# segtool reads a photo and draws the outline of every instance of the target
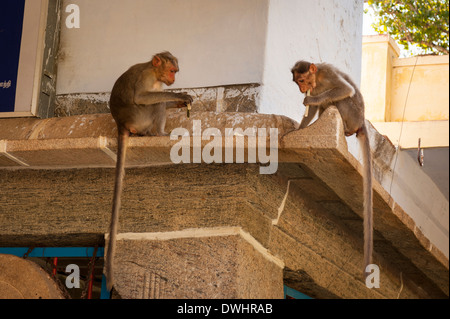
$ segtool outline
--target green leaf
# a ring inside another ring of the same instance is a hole
[[[415,44],[423,50],[423,53],[449,54],[449,0],[373,0],[369,0],[368,5],[373,10],[375,19],[373,26],[376,32],[381,32],[388,33],[401,44],[404,44],[407,48],[411,44]]]

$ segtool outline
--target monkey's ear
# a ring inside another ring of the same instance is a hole
[[[313,63],[311,63],[309,70],[310,72],[314,74],[315,73],[316,73],[318,69],[317,70],[317,66]]]
[[[154,56],[152,60],[152,64],[154,67],[158,67],[162,64],[162,60],[157,56]]]

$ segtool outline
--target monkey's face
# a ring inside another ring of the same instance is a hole
[[[312,91],[316,86],[316,83],[315,74],[308,71],[309,72],[302,73],[294,72],[294,81],[298,86],[300,90],[303,94],[310,90]]]
[[[172,63],[168,62],[164,65],[162,72],[161,71],[159,80],[168,86],[172,85],[175,81],[175,76],[178,71],[179,71],[178,67],[174,66]]]

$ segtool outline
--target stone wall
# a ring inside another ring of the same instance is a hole
[[[167,90],[174,92],[184,92],[192,96],[194,99],[191,112],[203,112],[207,111],[212,112],[256,112],[260,89],[260,84],[244,84],[240,85],[234,85],[215,87],[196,88]],[[55,116],[59,117],[88,114],[105,113],[109,113],[109,105],[110,91],[103,93],[73,93],[57,95],[56,99]]]

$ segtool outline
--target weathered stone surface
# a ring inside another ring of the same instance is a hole
[[[29,119],[23,123],[18,119],[10,119],[0,120],[0,164],[5,167],[75,168],[80,167],[113,167],[116,157],[117,143],[116,139],[117,133],[116,125],[110,114],[88,115],[41,120]],[[252,113],[223,113],[197,112],[187,119],[185,111],[171,109],[168,113],[166,131],[170,132],[176,128],[184,128],[193,136],[193,121],[201,121],[200,132],[208,128],[218,128],[225,138],[225,129],[231,128],[278,128],[278,139],[295,127],[295,123],[286,117],[273,115],[260,115]],[[131,137],[129,144],[129,150],[127,154],[127,166],[137,166],[171,163],[170,153],[171,147],[179,141],[166,137]],[[203,148],[210,140],[201,140]],[[265,145],[269,146],[269,135]]]
[[[125,180],[119,232],[145,232],[172,231],[200,227],[241,226],[261,242],[268,243],[268,229],[272,218],[276,216],[278,198],[282,196],[282,191],[277,188],[275,182],[266,176],[258,177],[258,167],[254,165],[208,165],[193,164],[189,165],[174,165],[161,167],[128,169]],[[67,233],[66,243],[72,241],[71,245],[78,245],[79,233],[102,235],[107,232],[112,199],[114,169],[87,169],[83,170],[39,170],[0,171],[2,212],[0,216],[0,240],[9,246],[15,243],[7,243],[5,235],[26,234],[21,240],[39,237],[39,243],[52,246],[59,244],[62,236]],[[261,198],[260,194],[268,190],[271,191]],[[20,244],[17,237],[15,244]],[[28,245],[34,242],[23,243]]]
[[[194,100],[192,107],[192,113],[201,112],[238,112],[255,113],[257,109],[256,102],[260,93],[260,85],[255,83],[243,84],[213,87],[178,89],[170,89],[167,91],[186,93],[193,96]],[[110,92],[104,92],[102,93],[80,93],[56,95],[55,116],[62,117],[101,113],[109,113],[109,104]]]
[[[95,114],[88,115],[69,117],[45,119],[37,119],[29,118],[25,119],[19,118],[1,119],[0,140],[39,140],[62,139],[69,139],[95,137],[103,136],[112,137],[116,137],[116,129],[114,121],[110,114]]]
[[[64,117],[77,115],[81,115],[103,113],[109,113],[109,105],[110,93],[95,93],[91,94],[87,93],[69,94],[61,94],[56,96],[55,105],[55,116],[60,117]]]
[[[55,281],[41,268],[36,264],[28,260],[14,256],[0,254],[0,299],[64,299],[64,296]]]
[[[405,284],[400,297],[409,298],[444,297],[448,281],[448,270],[428,253],[422,251],[418,242],[410,242],[410,248],[399,252],[397,242],[386,239],[382,229],[376,228],[375,260],[382,268],[382,289],[368,290],[361,279],[362,243],[362,218],[302,164],[280,164],[280,171],[275,175],[259,175],[258,165],[240,164],[206,165],[202,164],[176,165],[127,169],[120,218],[119,233],[169,233],[191,229],[214,229],[218,227],[238,227],[249,234],[273,255],[282,260],[295,276],[289,277],[294,286],[316,298],[328,298],[334,296],[349,298],[396,298],[401,286],[400,271]],[[108,230],[112,196],[114,169],[109,169],[68,170],[0,170],[0,182],[1,186],[0,243],[7,246],[70,246],[103,244],[103,236]],[[427,264],[425,268],[419,268],[403,254],[409,251],[421,257]],[[284,208],[280,213],[279,208],[286,192],[287,181],[292,175],[297,177],[291,184]],[[395,228],[395,220],[389,230],[398,236],[402,228]],[[223,238],[221,245],[226,245],[228,238]]]
[[[347,150],[347,145],[343,134],[343,130],[339,115],[335,108],[328,108],[319,120],[306,129],[291,132],[282,139],[282,151],[284,155],[279,156],[289,161],[293,158],[298,158],[298,161],[335,193],[354,213],[362,217],[363,196],[361,187],[362,181],[362,166]],[[399,259],[407,258],[414,264],[409,271],[420,277],[419,273],[423,271],[428,277],[436,279],[440,288],[448,295],[448,284],[438,279],[434,268],[424,264],[430,255],[444,267],[439,272],[441,278],[448,278],[448,259],[443,257],[443,253],[436,253],[436,248],[428,249],[431,245],[411,218],[406,218],[407,214],[396,204],[386,190],[374,179],[373,185],[374,193],[374,229],[382,234],[383,239],[393,244],[402,255]],[[354,229],[354,221],[350,220],[346,223],[350,229]],[[375,240],[375,256],[377,251],[377,240]],[[412,249],[418,245],[425,249]],[[332,125],[326,125],[331,121]],[[383,245],[378,248],[382,249]],[[399,276],[398,272],[395,276]]]
[[[265,257],[239,234],[225,236],[201,237],[196,237],[192,234],[185,238],[175,238],[163,240],[138,240],[122,239],[117,241],[117,249],[115,261],[117,276],[114,288],[121,298],[146,299],[180,299],[219,298],[224,299],[251,298],[264,299],[283,298],[282,267]]]
[[[217,127],[223,133],[225,128],[277,127],[279,131],[278,170],[275,175],[260,175],[258,164],[167,164],[170,149],[174,142],[167,137],[134,137],[130,139],[129,166],[139,166],[127,169],[119,229],[120,233],[165,233],[190,229],[207,229],[219,227],[239,227],[286,264],[285,274],[293,285],[318,298],[342,297],[349,298],[395,298],[399,294],[405,298],[448,298],[448,259],[423,234],[416,224],[375,180],[374,185],[375,262],[382,268],[382,288],[368,291],[361,278],[362,242],[362,215],[361,164],[348,152],[338,112],[331,107],[317,122],[304,130],[292,131],[295,124],[287,118],[271,115],[219,113],[194,113],[190,120],[179,110],[169,113],[168,130],[182,126],[192,133],[192,120],[202,120],[202,128]],[[45,121],[27,120],[23,131],[18,120],[0,120],[0,163],[4,163],[5,169],[0,170],[0,240],[3,245],[21,246],[56,245],[101,245],[109,223],[114,174],[113,163],[116,145],[116,127],[109,114],[101,114]],[[31,169],[11,170],[12,163],[22,167],[34,163]],[[63,169],[74,165],[84,169]],[[286,195],[287,186],[290,179],[290,192]],[[281,204],[286,197],[284,208]]]

